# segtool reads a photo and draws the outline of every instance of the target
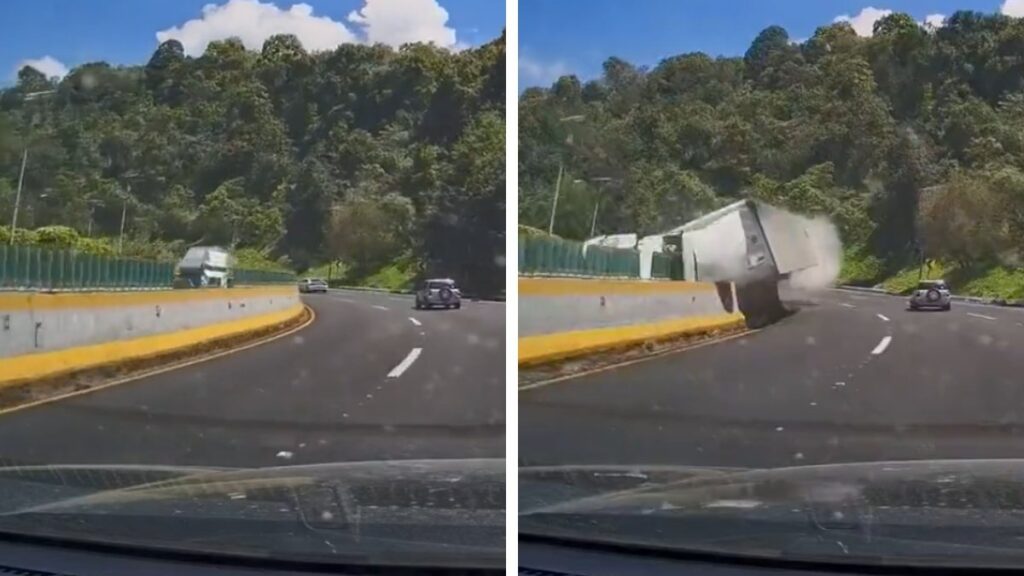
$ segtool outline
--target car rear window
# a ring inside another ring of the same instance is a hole
[[[428,282],[427,287],[429,289],[454,288],[454,284],[449,282]]]

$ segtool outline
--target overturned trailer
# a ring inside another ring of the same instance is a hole
[[[667,232],[642,239],[638,244],[641,254],[641,277],[650,277],[651,256],[644,257],[645,252],[663,252],[678,258],[683,280],[736,284],[737,304],[751,326],[760,326],[776,320],[786,313],[778,294],[778,282],[795,272],[819,265],[811,234],[812,221],[808,218],[753,200],[743,200],[722,208]]]

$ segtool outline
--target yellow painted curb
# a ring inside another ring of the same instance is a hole
[[[304,308],[301,303],[285,310],[192,329],[60,350],[0,359],[0,386],[39,379],[114,363],[159,355],[205,342],[253,331],[291,320],[303,312]]]
[[[518,339],[518,362],[520,366],[549,362],[610,349],[640,344],[647,341],[653,341],[716,330],[733,328],[743,326],[744,318],[742,314],[724,314],[680,318],[654,323],[573,331],[522,337]]]
[[[679,281],[663,281],[580,279],[564,278],[518,278],[518,288],[520,297],[527,296],[561,296],[584,295],[639,295],[704,292],[717,292],[714,283]]]
[[[271,335],[238,347],[162,366],[105,382],[102,384],[21,404],[7,408],[0,409],[0,416],[33,408],[80,396],[91,394],[113,387],[203,363],[232,354],[267,344],[296,333],[311,325],[316,319],[315,311],[306,305],[302,307],[309,315],[308,319],[303,323],[284,332]]]
[[[10,293],[0,293],[0,311],[17,310],[43,310],[112,307],[125,307],[147,305],[156,305],[219,299],[224,300],[239,300],[248,298],[268,296],[292,296],[297,294],[297,288],[293,286],[269,286],[267,287],[242,287],[227,289],[217,288],[182,290],[128,291],[71,292],[49,293],[42,292]]]

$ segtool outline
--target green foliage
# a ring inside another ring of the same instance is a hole
[[[885,273],[884,266],[880,259],[872,255],[856,249],[846,249],[844,253],[838,281],[840,284],[860,286],[873,286],[883,279]]]
[[[519,99],[519,217],[522,224],[547,231],[556,177],[561,165],[570,182],[606,179],[597,226],[600,233],[653,233],[674,227],[717,207],[742,198],[757,198],[804,213],[827,215],[838,225],[846,250],[842,278],[860,283],[879,283],[922,257],[944,261],[962,271],[1014,270],[1024,264],[1024,65],[1024,19],[972,12],[956,12],[938,29],[922,26],[907,14],[893,13],[877,21],[872,37],[859,37],[847,22],[820,26],[808,41],[795,46],[784,29],[772,25],[756,36],[742,58],[714,57],[699,53],[669,55],[650,71],[610,57],[601,77],[582,86],[574,77],[561,78],[549,88],[528,88]],[[562,185],[554,232],[571,239],[585,239],[598,194],[592,186]],[[1014,272],[996,278],[1017,278]]]
[[[391,290],[410,290],[414,288],[418,272],[416,264],[408,259],[402,259],[390,264],[363,278],[354,277],[350,275],[344,277],[358,283],[358,285]]]
[[[265,261],[303,269],[342,257],[328,241],[332,208],[360,198],[399,198],[414,210],[402,225],[405,239],[363,263],[361,254],[344,253],[351,266],[370,273],[410,252],[471,288],[504,280],[494,263],[504,248],[504,36],[482,46],[457,52],[414,43],[395,50],[382,45],[345,44],[331,51],[309,53],[293,35],[275,35],[257,51],[247,51],[237,38],[212,42],[201,57],[189,57],[174,39],[161,44],[143,66],[113,66],[102,62],[84,63],[58,82],[28,67],[19,71],[17,84],[0,92],[0,222],[10,222],[22,152],[27,145],[29,154],[18,224],[29,229],[63,225],[81,237],[118,238],[123,214],[126,234],[123,251],[141,256],[178,257],[191,244],[219,244],[264,255]],[[348,227],[392,228],[391,223],[353,220]],[[67,231],[45,241],[68,244]],[[26,94],[50,90],[56,93],[25,99]],[[473,250],[448,250],[452,244],[474,246]],[[460,223],[457,227],[440,226],[449,219]],[[97,239],[94,249],[111,244]]]
[[[329,249],[342,260],[351,263],[352,273],[357,276],[365,275],[385,265],[394,259],[396,254],[404,254],[411,246],[411,232],[415,214],[414,208],[408,199],[394,194],[390,194],[379,197],[355,197],[333,207],[328,234]]]

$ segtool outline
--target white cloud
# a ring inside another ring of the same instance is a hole
[[[16,75],[24,66],[29,66],[43,73],[47,78],[51,78],[55,77],[62,78],[68,74],[69,68],[63,63],[51,56],[47,55],[37,59],[24,59],[17,63],[14,73]]]
[[[873,27],[875,22],[888,15],[892,14],[892,10],[880,9],[873,7],[867,7],[854,17],[847,14],[841,15],[836,17],[832,22],[849,22],[858,35],[864,37],[869,37],[873,35]]]
[[[1005,0],[1001,6],[1000,12],[1005,15],[1015,17],[1024,17],[1024,0]]]
[[[945,22],[946,16],[942,14],[930,14],[925,17],[924,23],[926,27],[934,29],[940,28],[944,26]]]
[[[528,86],[549,85],[562,76],[571,73],[568,65],[561,61],[547,62],[542,62],[521,54],[520,55],[518,65],[520,84],[520,88]]]
[[[356,36],[342,24],[327,17],[314,15],[312,7],[305,3],[296,4],[285,10],[271,3],[264,3],[257,0],[230,0],[223,5],[209,4],[203,7],[201,18],[190,20],[181,25],[157,32],[156,36],[160,43],[174,38],[182,43],[186,54],[197,56],[202,54],[210,42],[238,36],[248,49],[259,50],[266,39],[276,34],[294,34],[308,51],[319,51],[332,49],[340,44],[358,41]]]
[[[435,0],[365,0],[365,4],[361,9],[353,11],[348,15],[348,21],[358,25],[362,28],[369,43],[382,43],[393,46],[414,42],[431,42],[441,47],[450,48],[457,46],[456,30],[447,26],[448,12]]]

